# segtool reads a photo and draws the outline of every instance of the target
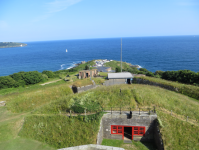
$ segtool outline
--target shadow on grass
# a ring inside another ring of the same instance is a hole
[[[156,146],[153,142],[141,142],[142,144],[146,146],[149,150],[158,150]]]

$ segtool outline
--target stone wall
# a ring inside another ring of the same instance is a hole
[[[103,137],[109,139],[122,139],[122,135],[111,134],[111,125],[115,125],[130,126],[144,126],[145,128],[145,136],[141,137],[135,137],[136,140],[140,141],[153,141],[154,137],[154,120],[156,120],[157,116],[156,114],[151,115],[145,114],[147,113],[142,113],[139,115],[135,113],[134,112],[131,119],[127,119],[128,117],[128,116],[127,112],[123,112],[122,114],[118,113],[111,113],[105,114],[102,119],[103,133]]]
[[[72,86],[72,89],[74,93],[78,93],[89,90],[90,89],[96,88],[98,86],[94,85],[89,85],[80,87]]]
[[[164,146],[160,131],[159,129],[158,122],[159,121],[155,120],[154,133],[154,138],[155,144],[158,149],[159,150],[164,150]]]
[[[97,137],[97,145],[101,145],[103,138],[103,131],[102,118],[100,122],[100,127]]]

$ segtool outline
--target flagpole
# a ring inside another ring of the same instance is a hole
[[[122,71],[122,37],[121,39],[121,73]]]

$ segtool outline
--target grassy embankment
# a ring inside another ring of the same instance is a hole
[[[4,136],[11,136],[8,138],[0,139],[0,146],[9,147],[9,145],[15,145],[16,141],[15,139],[16,135],[21,141],[23,136],[26,143],[20,145],[29,146],[35,142],[31,141],[28,142],[28,138],[35,139],[47,143],[56,148],[61,147],[78,145],[91,143],[95,143],[95,139],[97,134],[97,129],[99,126],[99,121],[94,121],[89,123],[77,118],[70,118],[65,117],[67,111],[71,108],[71,104],[75,102],[71,100],[79,101],[83,96],[84,102],[89,101],[92,105],[94,103],[103,107],[130,107],[136,109],[139,107],[159,106],[158,112],[157,112],[163,126],[161,130],[165,144],[165,149],[187,149],[187,144],[190,149],[199,149],[199,146],[197,142],[199,138],[196,131],[199,130],[198,123],[191,120],[188,122],[185,121],[185,116],[189,116],[194,119],[199,119],[199,111],[198,109],[199,103],[193,99],[178,93],[166,90],[161,88],[145,85],[125,85],[106,87],[102,87],[78,94],[74,95],[69,93],[71,91],[66,89],[66,84],[59,84],[53,83],[53,85],[46,85],[40,88],[30,89],[26,91],[19,93],[5,95],[0,97],[0,100],[7,100],[7,107],[11,112],[9,112],[4,109],[2,113],[5,114],[7,113],[11,115],[4,115],[8,120],[3,119],[0,125],[0,134]],[[20,133],[20,137],[17,136],[22,124],[24,115],[25,117],[25,123]],[[37,133],[47,133],[41,138],[37,138]],[[78,136],[82,137],[79,143],[73,139],[78,139]],[[173,116],[170,115],[170,110],[173,110]],[[83,123],[82,130],[78,129]],[[119,93],[121,87],[122,89],[122,94]],[[12,112],[17,112],[21,114],[12,113]],[[67,141],[64,145],[62,142]],[[17,119],[15,123],[13,119]],[[80,125],[76,127],[74,124]],[[10,129],[14,126],[15,129]],[[92,137],[92,142],[89,138]],[[70,127],[72,123],[73,128]],[[31,115],[30,112],[34,112]],[[11,122],[5,122],[9,120]]]
[[[136,109],[139,107],[144,108],[151,106],[158,106],[158,116],[161,121],[163,126],[161,130],[165,144],[165,149],[184,149],[188,140],[188,147],[191,149],[195,149],[199,148],[196,141],[199,140],[198,136],[195,131],[199,130],[198,122],[194,122],[189,119],[190,123],[185,121],[184,116],[190,116],[194,119],[199,119],[199,111],[198,109],[199,103],[188,97],[181,94],[170,91],[160,88],[151,86],[143,85],[119,85],[121,86],[102,87],[86,92],[75,95],[76,96],[81,97],[87,93],[94,93],[86,97],[86,100],[93,99],[101,105],[99,106],[108,107],[130,107]],[[70,98],[56,101],[43,106],[32,113],[36,115],[42,114],[55,115],[61,114],[65,114],[67,109],[69,110],[70,106],[71,100],[73,96],[71,94]],[[63,140],[60,136],[61,132],[55,131],[57,130],[52,128],[50,132],[55,132],[58,139]],[[24,132],[30,132],[36,134],[35,132],[32,132],[33,128],[26,128]],[[37,130],[43,130],[44,133],[50,130],[41,127],[42,129],[38,128]],[[170,110],[174,111],[173,112],[173,116],[170,115]],[[60,123],[59,126],[65,126],[64,123]],[[66,141],[72,140],[66,136]],[[122,88],[122,94],[120,94],[119,89]],[[32,123],[27,120],[27,124]],[[35,134],[30,137],[34,138]],[[54,123],[57,121],[53,121],[52,124]],[[44,141],[48,143],[48,140]]]
[[[30,150],[55,150],[57,149],[53,148],[46,144],[32,139],[29,139],[18,136],[18,134],[23,124],[23,119],[25,115],[26,114],[19,113],[21,114],[14,114],[8,111],[7,110],[6,108],[2,107],[0,107],[0,147],[1,150],[21,150],[25,149]]]
[[[18,92],[13,94],[1,95],[0,97],[0,101],[6,101],[6,107],[0,107],[0,149],[9,150],[13,149],[18,150],[25,149],[36,150],[43,150],[47,149],[54,150],[54,148],[53,148],[48,145],[47,144],[30,139],[26,138],[23,138],[17,135],[22,127],[24,121],[24,117],[29,116],[31,111],[43,105],[52,101],[56,101],[57,99],[65,97],[68,94],[73,93],[66,83],[61,81],[60,82],[47,85],[44,86],[34,85],[29,88],[26,88],[18,89]]]
[[[178,90],[174,90],[177,92],[188,96],[199,100],[199,87],[197,86],[184,84],[176,82],[164,80],[159,78],[147,77],[147,76],[145,77],[134,77],[137,78],[141,78],[139,79],[147,80],[151,82],[158,83],[163,85],[172,87],[177,89]]]

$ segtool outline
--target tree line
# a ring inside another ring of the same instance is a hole
[[[174,81],[187,84],[192,84],[198,86],[199,86],[199,72],[196,73],[196,72],[190,70],[186,70],[170,71],[163,71],[159,70],[153,73],[154,72],[149,71],[145,68],[139,68],[141,69],[133,68],[129,69],[129,68],[125,70],[123,69],[122,68],[123,73],[125,71],[130,72],[134,74],[146,74],[144,75],[152,77],[161,78],[167,80]],[[119,68],[118,66],[115,71],[118,72],[122,71],[121,70],[120,66]]]
[[[35,84],[40,82],[44,82],[48,80],[48,78],[52,78],[57,77],[59,76],[55,74],[51,71],[44,71],[41,73],[37,71],[31,71],[27,72],[21,71],[22,72],[15,73],[8,76],[4,76],[0,77],[0,89],[11,88],[15,88],[20,86],[25,87],[23,86],[28,85]]]
[[[77,71],[80,69],[79,66],[67,70],[55,71],[56,72],[48,71],[46,70],[41,73],[37,71],[32,71],[26,72],[22,71],[17,73],[12,74],[8,76],[4,76],[0,77],[0,89],[11,88],[15,88],[20,86],[24,87],[24,86],[38,83],[47,81],[50,78],[54,78],[59,77],[59,74],[62,73],[67,73],[67,74],[71,72],[72,73]],[[123,69],[122,70],[123,72],[130,72],[134,74],[144,74],[147,76],[165,79],[166,80],[174,81],[187,84],[192,84],[198,86],[199,86],[199,72],[195,72],[188,70],[168,71],[157,71],[153,73],[154,72],[149,71],[145,68],[142,68],[138,69],[134,67],[131,68]],[[118,65],[118,67],[116,67],[115,72],[120,72],[121,70],[121,69]],[[85,64],[80,67],[84,67],[88,66]]]

